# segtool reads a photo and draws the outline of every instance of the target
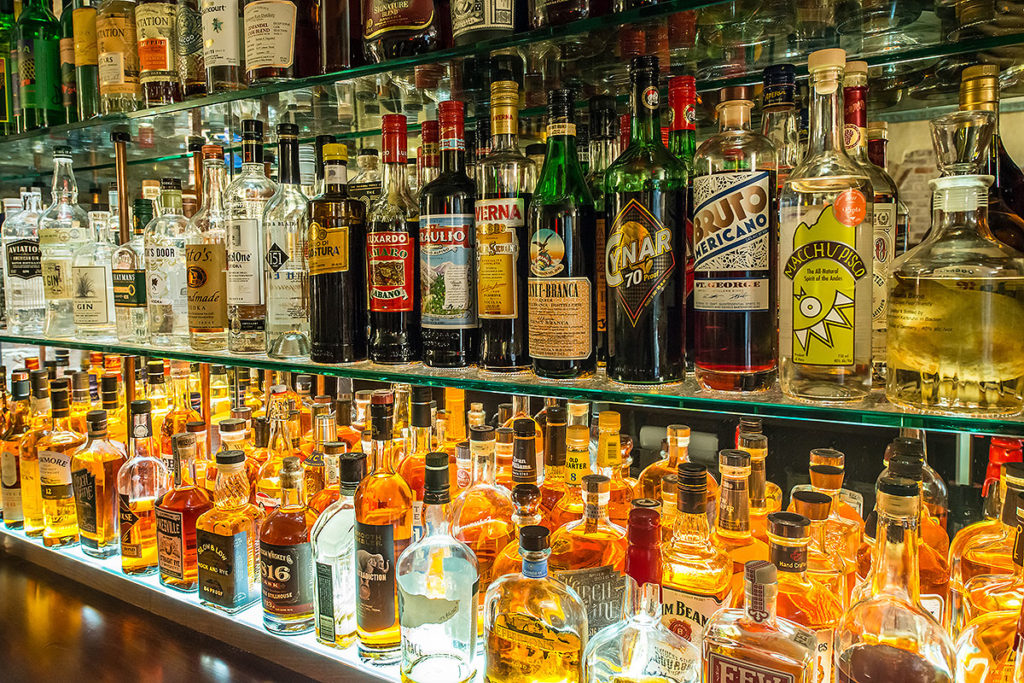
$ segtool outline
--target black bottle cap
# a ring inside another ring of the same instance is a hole
[[[51,390],[51,408],[54,413],[62,412],[66,416],[69,405],[69,398],[66,388],[60,387],[53,387]]]
[[[350,487],[355,487],[365,477],[366,469],[366,454],[359,452],[341,453],[339,460],[339,480],[340,484]]]
[[[70,146],[64,145],[59,145],[54,148],[53,153],[53,157],[70,157],[72,154],[72,150]]]
[[[677,509],[681,512],[688,514],[699,514],[707,511],[707,468],[701,464],[687,462],[678,464],[676,477],[677,495]],[[663,488],[668,485],[665,477],[662,483]]]
[[[900,478],[889,476],[885,476],[880,479],[877,486],[877,492],[891,496],[910,498],[920,496],[920,488],[917,483],[909,482],[904,478]]]
[[[262,121],[254,119],[246,119],[242,121],[242,140],[252,140],[261,141],[263,136],[263,130],[264,130]]]
[[[410,424],[412,427],[425,428],[431,427],[431,402],[418,402],[414,401],[411,405],[410,414]]]
[[[20,380],[15,380],[12,384],[12,398],[17,401],[27,399],[31,393],[31,381],[28,379],[22,379]]]
[[[245,455],[244,451],[238,450],[225,450],[217,453],[215,457],[216,463],[219,465],[229,465],[241,463],[245,461]]]
[[[432,452],[425,456],[424,504],[442,504],[451,500],[449,491],[450,483],[449,469],[450,463],[448,454],[441,452]]]
[[[536,432],[535,425],[532,419],[526,418],[519,418],[514,421],[513,426],[515,435],[527,437],[535,436]]]
[[[294,137],[298,135],[298,126],[293,123],[279,123],[276,128],[278,136],[290,136]]]
[[[924,453],[924,445],[920,438],[908,437],[898,437],[892,441],[887,449],[891,455],[902,454],[909,454],[920,455],[923,459]]]
[[[470,441],[491,441],[495,439],[495,428],[489,425],[475,425],[470,428]]]
[[[61,377],[50,380],[50,389],[51,393],[57,391],[62,391],[66,392],[70,391],[70,379],[66,377]]]
[[[218,422],[217,426],[220,433],[229,433],[243,431],[246,429],[245,420],[238,418],[227,418]]]
[[[433,397],[432,388],[428,386],[414,385],[411,392],[411,401],[414,403],[430,403]]]
[[[737,449],[726,449],[719,452],[719,458],[720,466],[737,467],[750,467],[750,454],[745,451]]]
[[[104,410],[92,410],[87,412],[86,417],[86,422],[91,425],[95,423],[102,422],[104,427],[106,426],[107,418],[107,412]]]
[[[513,428],[503,427],[499,427],[496,431],[496,443],[508,444],[513,443],[515,432]]]
[[[546,550],[550,547],[549,536],[550,532],[546,527],[538,525],[528,525],[520,528],[520,546],[522,551],[542,551]]]
[[[182,186],[180,178],[162,178],[160,184],[161,190],[180,191]]]
[[[379,151],[375,148],[369,147],[365,147],[360,149],[357,156],[364,156],[362,155],[371,156],[379,156]]]
[[[791,512],[776,512],[771,513],[767,516],[768,526],[768,532],[774,535],[786,538],[799,539],[807,537],[809,533],[810,521],[808,518],[800,514]]]
[[[78,371],[72,374],[72,388],[76,391],[87,391],[89,388],[89,376],[87,372]]]
[[[186,431],[189,433],[199,433],[205,431],[206,427],[205,421],[190,421],[186,423]]]
[[[539,143],[532,143],[534,144],[527,145],[525,149],[525,154],[528,156],[542,156],[546,154],[546,145]]]
[[[919,455],[900,453],[892,456],[889,461],[889,475],[919,482],[923,480],[923,458]]]
[[[118,386],[118,376],[112,373],[103,375],[100,379],[101,393],[114,393],[116,394]]]
[[[130,408],[131,414],[136,415],[151,412],[151,401],[144,399],[139,399],[131,402]]]

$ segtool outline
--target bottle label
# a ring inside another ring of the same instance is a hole
[[[329,642],[336,642],[337,634],[335,626],[335,614],[333,568],[331,564],[324,563],[317,561],[315,565],[315,582],[316,598],[317,632],[320,639]]]
[[[299,240],[292,248],[298,248],[299,252],[290,256],[288,251],[273,241],[265,256],[271,297],[268,302],[268,322],[277,329],[302,327],[308,319],[306,295],[306,273],[302,270],[297,270],[294,266],[301,263],[305,243]],[[267,221],[267,232],[278,235],[287,234],[291,227],[288,223],[278,221]],[[292,267],[284,268],[290,262]]]
[[[59,50],[61,81],[61,91],[62,103],[64,107],[74,109],[77,105],[77,101],[75,65],[75,49],[73,36],[59,40]]]
[[[284,546],[270,544],[260,541],[260,548],[262,587],[262,596],[265,611],[279,615],[308,614],[313,612],[313,591],[310,579],[313,569],[311,544],[307,542]]]
[[[205,66],[203,58],[203,40],[201,15],[196,7],[188,2],[177,2],[176,27],[178,39],[176,48],[179,61],[179,71],[183,85],[187,85],[192,81],[202,81],[205,87]]]
[[[390,31],[420,31],[430,26],[434,19],[434,3],[430,0],[368,0],[362,3],[363,37],[367,40],[372,40]]]
[[[489,655],[486,666],[485,678],[490,678],[490,673],[522,670],[523,664],[519,654],[529,650],[533,661],[546,663],[540,673],[549,674],[552,680],[583,680],[583,642],[580,635],[568,630],[556,630],[546,623],[532,616],[514,613],[497,615],[487,634]]]
[[[248,71],[265,68],[278,68],[285,69],[292,66],[294,59],[294,48],[297,8],[295,4],[287,0],[257,0],[246,4],[243,10],[245,63]]]
[[[264,301],[264,279],[261,266],[262,262],[262,243],[259,222],[255,219],[247,218],[231,219],[228,226],[227,253],[228,264],[227,277],[227,304],[232,305],[262,305]]]
[[[38,452],[39,466],[39,473],[42,499],[56,501],[69,500],[73,498],[73,489],[70,468],[71,456],[67,453],[44,450]]]
[[[319,222],[313,221],[310,226],[310,238],[308,244],[308,264],[310,276],[314,276],[339,272],[348,272],[350,265],[350,229],[348,225],[325,225]]]
[[[414,574],[398,579],[398,594],[400,625],[402,629],[415,629],[425,625],[441,625],[456,619],[466,619],[466,623],[471,623],[470,619],[475,621],[478,602],[479,579],[474,564],[462,557],[454,556],[443,558],[443,569],[446,582],[450,581],[453,589],[440,595],[431,590],[427,595],[426,586]]]
[[[23,108],[32,107],[54,111],[60,111],[63,107],[59,77],[61,72],[59,52],[59,39],[37,39],[30,41],[19,40],[20,51],[19,58],[20,95]]]
[[[176,63],[174,48],[174,36],[176,16],[176,3],[160,2],[151,2],[137,5],[135,11],[138,53],[141,72],[140,79],[142,83],[177,80]]]
[[[223,0],[202,0],[200,6],[202,22],[203,56],[206,68],[219,67],[238,67],[241,63],[241,44],[239,30],[239,16],[236,3]]]
[[[765,171],[718,173],[697,177],[693,181],[694,204],[694,305],[697,310],[716,311],[762,311],[770,309],[769,290],[770,267],[769,248],[772,202],[769,172]],[[737,271],[748,271],[743,277],[724,277],[726,273],[734,275]]]
[[[113,270],[112,275],[114,303],[115,307],[138,308],[147,306],[146,289],[146,270]]]
[[[559,360],[584,360],[590,357],[593,351],[591,315],[591,283],[587,277],[573,278],[560,277],[548,279],[531,277],[528,281],[528,330],[530,355],[535,358]]]
[[[40,258],[41,254],[38,240],[28,239],[19,239],[7,244],[6,257],[7,275],[12,278],[27,280],[42,277],[42,267]]]
[[[451,214],[447,215],[420,215],[420,235],[421,321],[422,327],[431,328],[468,329],[476,327],[475,303],[471,284],[474,280],[472,239],[474,230],[472,214]]]
[[[198,592],[200,600],[227,608],[233,608],[250,603],[257,598],[253,589],[255,577],[250,575],[250,537],[248,531],[241,531],[232,535],[221,535],[202,529],[197,529]]]
[[[707,683],[732,683],[736,681],[763,681],[767,683],[797,683],[797,679],[791,673],[757,665],[745,660],[728,657],[712,649],[706,656],[707,675],[706,679]]]
[[[350,197],[363,200],[368,207],[378,200],[381,195],[381,184],[379,180],[373,181],[348,184],[348,192]]]
[[[872,219],[873,223],[872,318],[872,357],[877,360],[884,360],[886,356],[887,301],[888,297],[887,280],[889,265],[895,256],[895,242],[897,207],[896,202],[886,201],[878,201],[873,204]]]
[[[355,521],[355,541],[358,599],[355,604],[358,627],[365,631],[378,631],[392,626],[396,620],[395,605],[397,588],[395,567],[396,559],[404,549],[405,543],[400,548],[394,541],[394,529],[392,525],[374,525]]]
[[[135,526],[139,522],[139,517],[133,509],[128,495],[124,494],[119,494],[119,527],[121,539],[121,553],[124,558],[140,559],[143,554],[142,542],[132,542],[132,532]]]
[[[506,30],[510,32],[513,30],[512,0],[465,0],[451,7],[452,33],[456,38],[470,31],[497,30]]]
[[[324,179],[325,185],[347,185],[347,168],[346,164],[330,163],[324,167]]]
[[[145,261],[147,269],[147,299],[150,304],[172,306],[176,311],[185,310],[187,306],[187,294],[185,288],[179,288],[175,286],[178,280],[177,271],[180,266],[183,255],[174,244],[164,244],[159,246],[147,245],[145,249]]]
[[[475,205],[478,297],[479,317],[486,319],[513,319],[519,316],[518,301],[517,261],[519,257],[518,232],[525,223],[525,199],[493,199],[477,201]]]
[[[226,247],[220,243],[186,245],[186,255],[188,298],[188,318],[190,328],[209,330],[223,329],[227,326],[226,289]]]
[[[582,599],[587,611],[587,620],[590,638],[605,626],[621,621],[622,616],[622,602],[625,586],[623,574],[610,565],[601,567],[554,572],[554,577],[575,590]]]
[[[139,65],[136,47],[137,35],[133,13],[127,14],[105,14],[97,19],[98,74],[101,95],[139,95]]]
[[[857,227],[868,217],[865,196],[856,189],[848,189],[838,195],[833,204],[783,209],[781,243],[783,254],[788,254],[783,263],[781,282],[785,283],[784,289],[792,292],[790,301],[786,302],[786,292],[780,292],[783,315],[789,318],[781,326],[792,330],[790,339],[783,339],[784,348],[790,346],[793,362],[821,366],[850,365],[855,364],[857,283],[871,272],[871,264],[866,264],[857,251],[856,237]]]
[[[935,594],[921,594],[920,598],[921,606],[925,608],[936,620],[941,622],[944,616],[944,610],[945,600],[943,596]]]
[[[258,489],[255,495],[255,502],[264,512],[268,514],[279,506],[279,498],[265,491]]]
[[[548,137],[563,136],[576,136],[576,125],[571,123],[554,123],[548,125],[547,128]]]
[[[410,231],[372,231],[367,234],[366,249],[369,301],[369,311],[374,312],[408,312],[414,309],[415,242]],[[408,230],[415,229],[411,226],[407,226]]]
[[[86,468],[74,471],[71,475],[77,514],[78,524],[81,533],[97,534],[96,485],[96,477]],[[6,517],[6,508],[4,512]]]
[[[155,510],[159,569],[161,574],[180,580],[184,580],[184,544],[183,521],[182,513],[165,509],[158,506]]]
[[[607,332],[607,290],[605,269],[598,266],[595,270],[596,318],[596,328],[598,332]],[[605,253],[606,236],[604,215],[597,217],[595,224],[596,238],[596,253],[599,260]]]
[[[564,473],[566,485],[581,486],[583,477],[590,473],[590,459],[589,450],[586,449],[578,451],[572,448],[568,448],[566,452],[566,457]]]
[[[414,500],[412,504],[413,521],[412,534],[412,541],[415,542],[419,540],[422,536],[424,531],[422,520],[423,500]]]
[[[97,10],[95,6],[87,6],[74,9],[72,14],[74,50],[74,64],[78,67],[98,65],[97,38],[97,27],[96,22]]]
[[[729,602],[730,594],[721,599],[711,595],[700,595],[662,585],[662,622],[663,626],[682,638],[700,647],[705,627],[712,615]]]
[[[2,498],[3,512],[5,523],[10,523],[24,520],[24,514],[22,508],[22,502],[18,454],[16,453],[17,444],[12,448],[5,442],[0,459],[0,485],[2,485]]]
[[[817,659],[817,675],[816,680],[821,681],[833,681],[833,663],[834,629],[820,629],[815,632],[817,639],[816,647]]]
[[[112,323],[110,293],[108,289],[107,268],[102,266],[77,266],[72,269],[73,318],[76,325],[104,325]]]
[[[637,200],[631,198],[615,217],[609,229],[605,251],[606,282],[630,322],[634,327],[653,299],[666,287],[676,269],[672,230],[664,225]]]

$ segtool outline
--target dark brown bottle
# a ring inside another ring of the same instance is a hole
[[[320,73],[320,40],[319,15],[320,3],[315,0],[248,0],[243,11],[243,20],[246,79],[248,85],[312,76]]]
[[[321,3],[320,32],[320,64],[322,73],[331,73],[363,63],[361,50],[357,50],[361,40],[360,0],[336,0],[334,1]]]
[[[365,240],[365,204],[360,200],[349,197],[346,188],[346,171],[347,151],[345,145],[330,143],[324,145],[324,192],[310,201],[310,223],[308,247],[310,309],[311,361],[328,363],[348,363],[366,359],[366,318],[365,299],[366,285],[363,252]]]
[[[407,0],[403,5],[385,0],[362,0],[362,31],[364,55],[369,62],[378,63],[389,59],[423,53],[440,47],[438,18],[434,0]]]

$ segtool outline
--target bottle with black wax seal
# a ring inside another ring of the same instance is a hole
[[[594,291],[595,309],[595,344],[598,365],[604,365],[607,353],[607,289],[605,276],[604,259],[606,236],[606,224],[604,214],[605,195],[604,186],[606,170],[619,154],[618,135],[618,121],[615,97],[601,95],[590,98],[588,105],[590,128],[590,162],[587,174],[587,181],[594,201],[595,215]],[[526,149],[529,156],[532,145]]]
[[[329,143],[324,145],[323,193],[310,201],[310,231],[308,243],[308,256],[310,303],[311,361],[328,363],[347,363],[366,360],[366,309],[364,304],[366,288],[364,255],[366,210],[364,201],[349,196],[347,189],[347,148],[343,144]]]
[[[595,302],[594,290],[595,242],[595,213],[593,200],[577,155],[574,111],[575,99],[572,89],[549,91],[547,153],[533,195],[528,215],[530,270],[528,285],[528,341],[535,374],[548,378],[573,378],[593,373],[596,367],[594,339]]]
[[[441,167],[439,176],[422,187],[420,194],[420,291],[423,360],[426,365],[437,367],[464,367],[476,361],[478,328],[475,295],[474,213],[475,184],[466,173],[464,137],[464,104],[459,101],[446,101],[439,104],[440,144]]]
[[[410,193],[407,177],[407,122],[404,114],[389,114],[382,117],[383,151],[382,195],[373,205],[369,214],[366,243],[366,266],[369,316],[369,357],[376,363],[400,364],[415,362],[420,356],[419,263],[417,259],[418,206]]]
[[[683,380],[685,374],[684,341],[686,238],[685,231],[687,171],[683,162],[670,153],[662,141],[659,108],[660,99],[658,58],[654,56],[633,57],[630,70],[632,110],[629,145],[608,169],[605,184],[605,212],[607,235],[604,260],[608,293],[608,349],[607,372],[610,379],[624,383],[657,384]]]

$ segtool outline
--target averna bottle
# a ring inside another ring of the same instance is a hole
[[[41,334],[46,313],[38,229],[39,218],[42,212],[41,195],[37,187],[33,191],[21,193],[23,209],[12,217],[9,213],[2,227],[2,237],[4,265],[3,270],[7,327],[10,334]]]
[[[575,378],[593,373],[596,368],[594,336],[595,302],[594,289],[595,245],[595,226],[594,203],[577,155],[574,92],[570,90],[553,90],[548,93],[548,132],[546,157],[535,187],[528,213],[528,234],[530,273],[528,281],[528,343],[534,371],[539,377],[562,379]]]
[[[411,363],[420,356],[418,283],[419,279],[417,249],[418,207],[410,194],[406,175],[407,159],[407,124],[405,114],[389,114],[382,117],[382,133],[384,141],[384,163],[381,198],[375,202],[369,214],[366,244],[366,263],[368,302],[369,357],[373,362],[396,364]]]
[[[464,367],[476,361],[478,335],[475,297],[472,290],[475,279],[475,232],[473,210],[476,186],[465,172],[464,105],[461,101],[444,101],[439,104],[441,174],[422,188],[420,195],[420,292],[423,357],[425,365],[437,367]]]
[[[391,59],[424,53],[440,47],[440,35],[434,0],[412,0],[400,6],[390,4],[384,0],[362,0],[363,52],[369,62],[377,63]]]
[[[696,379],[702,388],[714,391],[747,392],[765,391],[774,385],[776,370],[776,284],[772,275],[776,253],[775,169],[776,151],[768,139],[750,128],[753,105],[748,87],[723,88],[717,108],[719,131],[700,146],[694,158],[693,209],[695,364]]]
[[[809,144],[802,161],[785,182],[780,198],[780,244],[777,270],[779,305],[779,386],[788,397],[815,402],[847,402],[865,399],[871,388],[872,187],[864,172],[849,158],[843,146],[842,133],[844,51],[838,48],[813,52],[809,59],[810,83]]]
[[[350,197],[347,190],[347,147],[343,144],[331,143],[324,145],[324,192],[310,201],[309,254],[310,336],[310,357],[314,362],[333,363],[349,363],[364,360],[366,356],[366,308],[364,303],[366,288],[364,252],[366,207],[363,201]]]
[[[23,130],[62,124],[66,119],[62,100],[59,49],[61,30],[60,25],[50,8],[51,4],[45,0],[26,0],[17,21],[18,65],[20,82],[18,90],[23,124]]]
[[[224,350],[227,345],[227,312],[226,283],[227,263],[225,242],[228,219],[224,200],[227,178],[223,148],[218,145],[204,145],[202,149],[203,163],[201,208],[190,220],[185,237],[185,251],[187,271],[189,336],[191,348],[195,350]]]
[[[151,342],[155,345],[186,347],[189,342],[187,286],[185,259],[185,235],[190,222],[182,213],[181,180],[177,178],[164,178],[161,182],[159,215],[147,226],[144,237],[147,280],[147,306],[149,314],[149,329]]]
[[[607,171],[605,209],[607,232],[605,263],[608,291],[608,350],[607,371],[609,378],[624,383],[657,384],[681,380],[684,376],[684,318],[686,238],[685,231],[685,199],[687,172],[683,163],[670,153],[662,142],[659,109],[659,76],[658,57],[640,56],[632,59],[630,70],[632,114],[629,145]]]

